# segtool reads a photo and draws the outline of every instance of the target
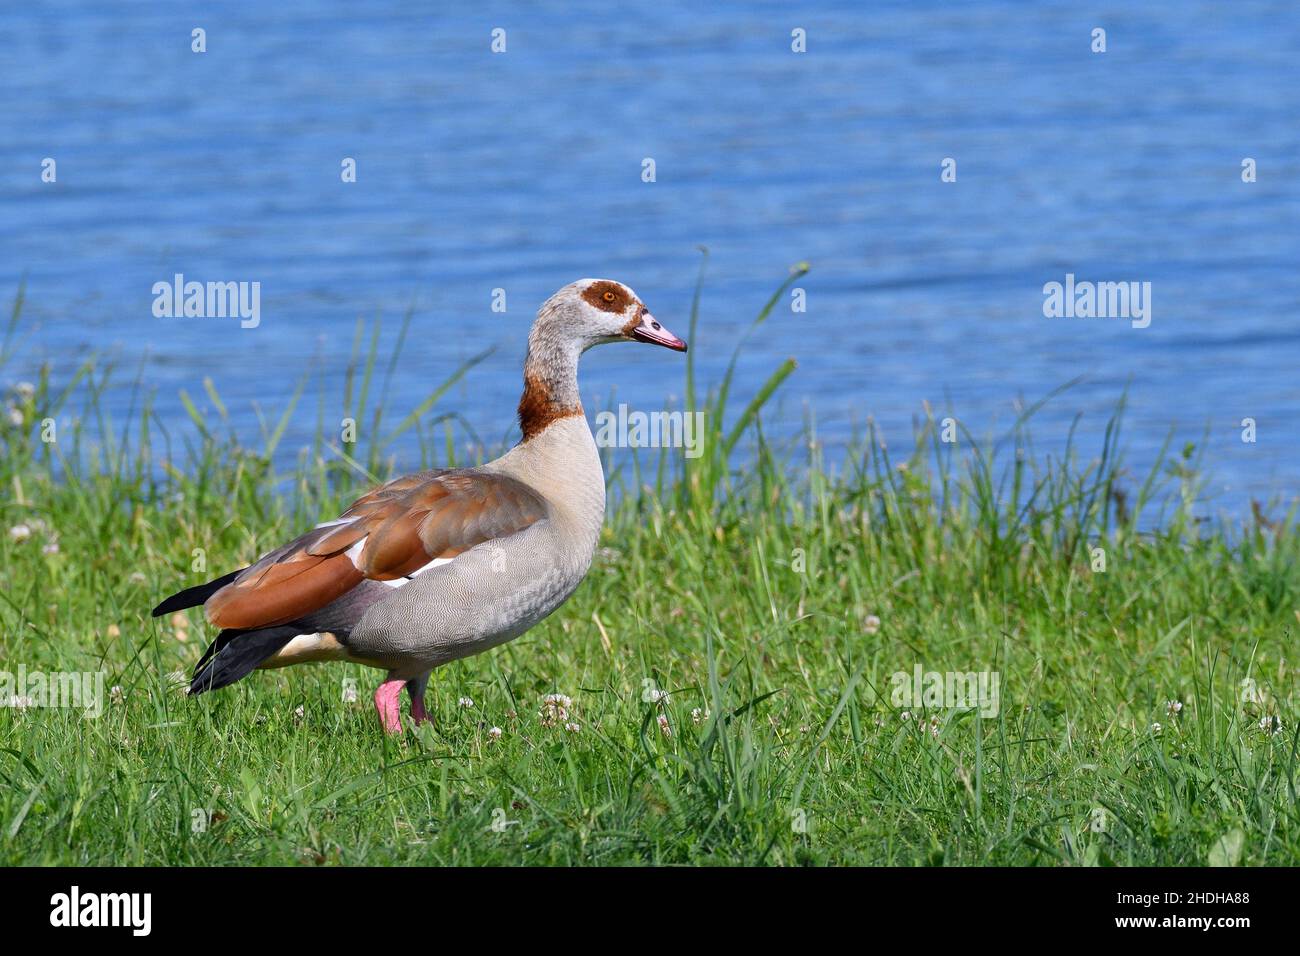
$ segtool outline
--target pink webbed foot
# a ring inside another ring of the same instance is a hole
[[[400,719],[400,692],[407,681],[390,679],[384,681],[377,689],[374,696],[374,703],[383,729],[389,734],[399,734],[402,730]]]

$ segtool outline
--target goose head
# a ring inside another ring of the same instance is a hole
[[[680,352],[687,352],[687,344],[656,320],[632,289],[615,280],[586,278],[566,285],[549,298],[539,312],[530,337],[530,346],[545,341],[555,343],[566,341],[583,351],[595,345],[623,341],[636,341],[660,346]]]
[[[543,304],[530,330],[524,370],[524,390],[517,410],[524,443],[543,432],[556,420],[583,415],[577,380],[578,357],[591,346],[612,342],[637,341],[685,352],[688,345],[657,321],[629,286],[609,279],[581,279],[560,289]]]

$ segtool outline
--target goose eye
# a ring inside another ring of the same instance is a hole
[[[613,302],[615,298],[615,294],[611,291],[605,291],[603,294],[603,299],[608,302]]]

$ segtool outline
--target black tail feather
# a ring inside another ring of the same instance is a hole
[[[254,630],[223,630],[209,647],[195,669],[189,689],[191,695],[222,688],[244,677],[265,660],[272,656],[303,631],[301,626],[290,624]]]
[[[175,611],[203,604],[209,596],[230,582],[245,569],[240,569],[208,582],[185,589],[174,594],[164,600],[152,610],[152,616],[157,617]]]

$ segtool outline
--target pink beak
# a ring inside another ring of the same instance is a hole
[[[687,343],[677,337],[661,324],[647,311],[642,314],[640,322],[632,331],[632,337],[640,341],[658,345],[680,352],[686,352],[688,348]]]

